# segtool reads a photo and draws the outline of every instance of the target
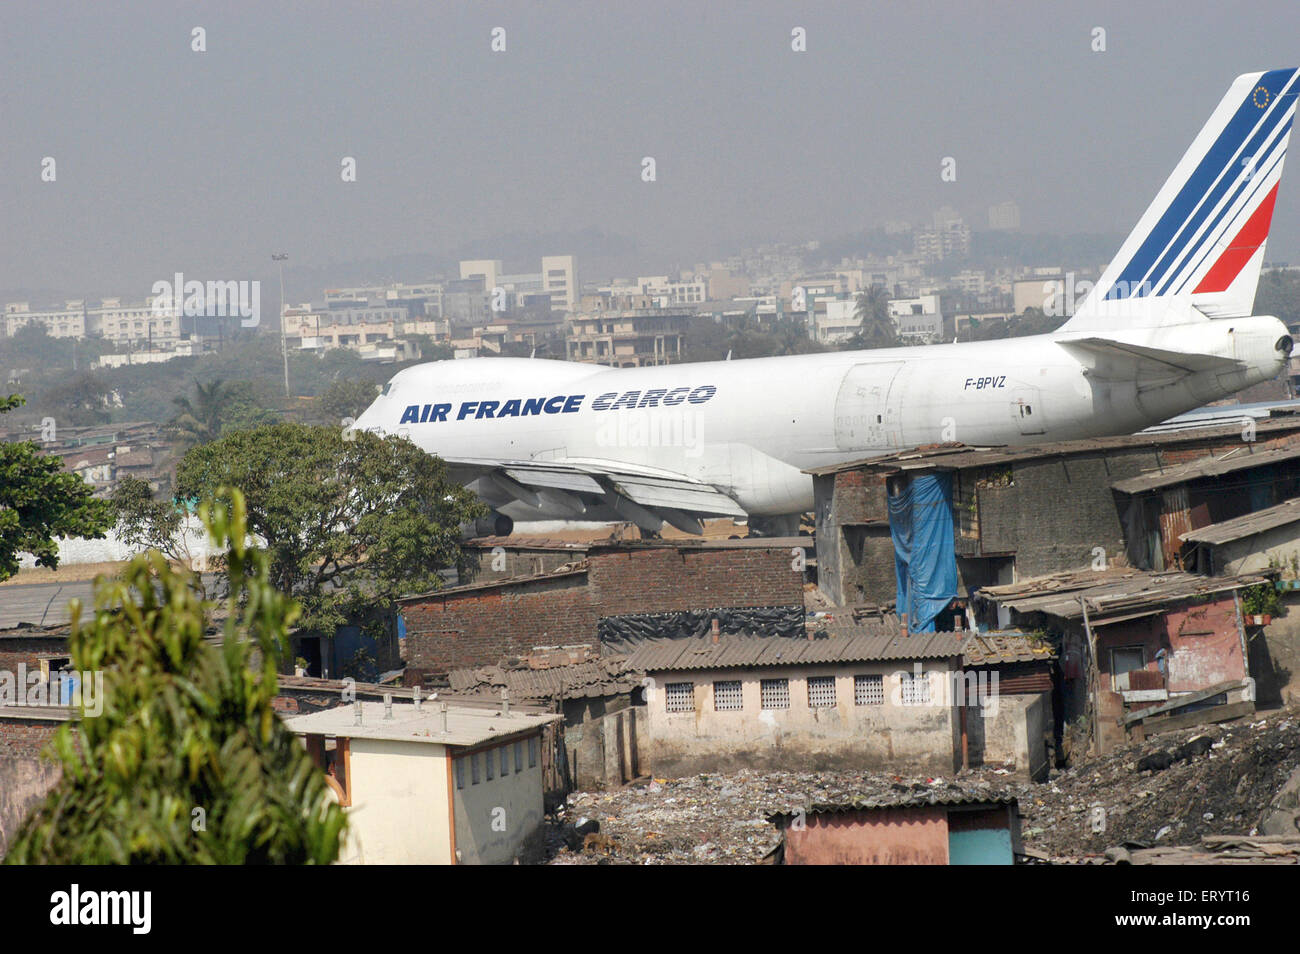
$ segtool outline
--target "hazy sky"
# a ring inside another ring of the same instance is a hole
[[[834,237],[893,219],[922,220],[941,204],[952,204],[982,228],[988,204],[1015,199],[1027,232],[1127,232],[1236,74],[1300,63],[1300,4],[1293,0],[1222,3],[851,3],[743,2],[295,3],[3,2],[0,20],[0,288],[44,288],[143,297],[152,282],[182,269],[192,277],[233,279],[266,274],[270,251],[286,248],[295,264],[315,266],[447,249],[505,233],[601,229],[685,264],[747,244]],[[1268,258],[1300,261],[1300,186],[1294,164],[1281,189]],[[942,157],[957,159],[957,182],[940,181]],[[340,181],[344,156],[356,157],[357,182]],[[657,182],[641,181],[643,156],[656,158]],[[790,50],[794,27],[807,29],[807,52]],[[505,28],[507,51],[492,53],[490,31]],[[191,51],[192,28],[205,28],[207,52]],[[1091,51],[1091,30],[1105,27],[1107,51]],[[41,182],[41,161],[55,158],[57,181]]]

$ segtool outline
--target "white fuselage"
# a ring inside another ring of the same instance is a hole
[[[1012,445],[1131,433],[1278,375],[1287,359],[1275,346],[1287,330],[1276,318],[1254,317],[1109,333],[1108,339],[1151,348],[1236,359],[1246,365],[1241,371],[1186,371],[1144,363],[1096,359],[1062,344],[1087,335],[1066,333],[991,341],[622,369],[559,361],[492,358],[435,362],[401,371],[355,426],[403,435],[430,453],[456,460],[555,460],[610,461],[664,470],[714,484],[754,516],[794,514],[813,508],[812,479],[802,471],[925,444]],[[512,515],[525,518],[572,517],[532,507]]]

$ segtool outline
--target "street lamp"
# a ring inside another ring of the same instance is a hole
[[[271,259],[278,263],[280,288],[280,329],[286,397],[290,397],[289,371],[287,351],[287,340],[285,330],[285,307],[283,273],[283,263],[288,257],[287,253],[273,253]]]

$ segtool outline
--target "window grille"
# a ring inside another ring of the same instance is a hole
[[[883,705],[885,700],[883,684],[883,677],[879,675],[855,675],[855,705],[860,706]]]
[[[713,682],[715,711],[738,710],[743,709],[742,683],[738,681],[717,681]]]
[[[760,684],[761,706],[762,710],[790,709],[789,681],[785,678],[775,678],[773,679],[763,679]]]
[[[665,685],[666,708],[668,712],[688,712],[694,710],[694,687],[692,682],[682,682],[680,683],[669,683]]]
[[[836,705],[835,682],[834,676],[814,676],[807,679],[809,708],[832,707]]]

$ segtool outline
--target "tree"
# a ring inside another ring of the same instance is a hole
[[[1271,270],[1263,273],[1259,282],[1252,314],[1274,316],[1290,327],[1300,323],[1300,275],[1289,271]]]
[[[231,387],[218,378],[206,384],[195,382],[195,400],[183,395],[172,398],[178,411],[165,427],[183,446],[201,445],[217,439],[221,434],[224,414],[232,399]]]
[[[884,286],[872,285],[856,297],[855,318],[859,321],[860,330],[852,339],[852,346],[868,349],[894,347],[899,343],[893,322],[888,313],[888,293]]]
[[[75,426],[90,426],[108,422],[111,416],[110,408],[114,395],[103,376],[95,372],[86,371],[72,375],[45,391],[41,398],[45,406],[59,408],[68,422]]]
[[[369,381],[353,379],[340,379],[331,383],[317,401],[320,419],[330,424],[339,425],[344,418],[357,418],[375,399],[378,393],[376,385]]]
[[[330,635],[360,608],[386,605],[398,596],[441,587],[440,570],[461,566],[460,526],[485,512],[472,494],[448,479],[444,463],[403,438],[352,432],[345,438],[338,428],[285,423],[230,434],[188,452],[177,467],[177,498],[207,501],[224,499],[223,487],[239,488],[247,499],[248,529],[265,543],[273,584],[302,602],[304,628]]]
[[[77,474],[65,471],[60,458],[40,455],[38,446],[31,442],[1,442],[0,447],[0,581],[17,573],[20,553],[34,554],[38,565],[54,568],[59,564],[56,537],[102,538],[112,524],[111,508],[106,501],[95,499],[91,487]],[[0,396],[0,415],[22,405],[24,401],[20,395]]]
[[[187,535],[184,531],[184,514],[180,505],[173,501],[155,501],[148,481],[129,475],[120,479],[109,498],[117,524],[118,539],[133,548],[158,550],[171,561],[195,570],[195,555],[190,549]]]
[[[299,608],[269,584],[267,555],[247,546],[244,504],[238,492],[231,492],[229,509],[219,504],[201,515],[216,545],[228,547],[226,562],[230,584],[220,649],[204,641],[214,604],[199,597],[187,572],[174,570],[156,550],[132,560],[120,580],[98,579],[92,620],[82,625],[80,601],[72,601],[71,657],[82,678],[81,718],[58,728],[51,747],[62,766],[62,778],[22,825],[5,860],[9,864],[327,864],[336,860],[346,820],[341,808],[329,798],[326,779],[299,742],[275,715],[276,667]]]
[[[226,382],[218,378],[206,384],[195,382],[195,400],[180,395],[172,400],[179,410],[166,427],[184,448],[207,443],[232,430],[253,428],[278,421],[280,416],[257,399],[253,383],[248,381]]]

